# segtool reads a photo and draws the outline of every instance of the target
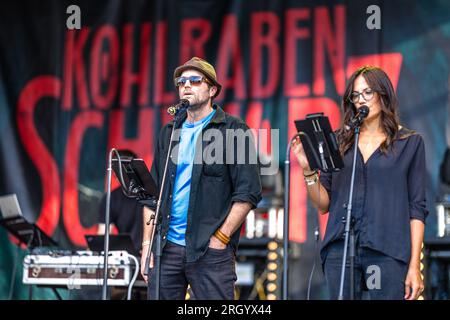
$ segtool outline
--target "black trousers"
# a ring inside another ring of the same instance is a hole
[[[233,249],[229,245],[223,250],[209,248],[201,258],[194,262],[186,262],[186,251],[185,247],[168,241],[163,250],[161,261],[160,299],[165,300],[181,300],[185,299],[187,288],[189,284],[193,293],[194,299],[203,300],[234,300],[234,286],[237,279],[235,271],[235,255]],[[155,274],[154,269],[150,269],[150,298],[153,299],[155,292]]]
[[[360,247],[357,242],[356,246],[354,267],[355,283],[355,299],[359,301],[362,297],[363,290],[367,290],[370,300],[403,300],[405,293],[405,280],[408,269],[408,265],[402,261],[398,260],[366,247]],[[344,241],[339,241],[329,245],[327,249],[327,256],[324,265],[324,271],[331,300],[338,299],[339,293]],[[350,276],[349,260],[347,255],[347,260],[345,274],[343,298],[347,300],[350,296]]]

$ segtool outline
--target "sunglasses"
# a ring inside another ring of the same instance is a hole
[[[357,103],[359,100],[359,96],[362,95],[362,96],[366,102],[370,101],[374,96],[374,90],[370,88],[367,88],[360,93],[355,91],[350,94],[349,99],[352,103]]]
[[[186,85],[187,81],[189,81],[191,85],[197,86],[201,84],[202,82],[206,82],[207,84],[211,84],[210,83],[205,77],[201,76],[192,76],[186,77],[183,76],[175,78],[175,86],[178,87],[182,87]]]

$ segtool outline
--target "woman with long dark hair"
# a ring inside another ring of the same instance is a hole
[[[352,168],[355,132],[351,129],[345,127],[361,106],[366,105],[370,110],[360,129],[352,206],[352,223],[355,234],[355,298],[360,300],[363,290],[368,290],[371,299],[417,299],[424,288],[420,270],[420,255],[424,232],[425,220],[428,214],[425,196],[425,150],[423,141],[420,135],[400,125],[398,114],[398,101],[391,82],[385,72],[377,67],[367,66],[359,69],[349,79],[343,98],[342,105],[344,115],[342,124],[336,133],[340,151],[344,161],[344,168],[335,173],[319,173],[311,170],[300,141],[294,141],[292,147],[303,170],[309,196],[313,203],[323,213],[329,212],[328,222],[321,250],[321,257],[331,299],[338,298],[344,245],[344,231]],[[347,265],[344,287],[344,299],[349,299],[349,269]]]

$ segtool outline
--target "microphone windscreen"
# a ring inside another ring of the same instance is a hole
[[[359,113],[365,118],[369,113],[369,107],[365,105],[361,106],[358,110]]]

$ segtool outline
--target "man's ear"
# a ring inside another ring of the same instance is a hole
[[[210,96],[211,98],[215,96],[213,95],[215,95],[217,91],[217,87],[215,86],[211,86],[209,90]]]

